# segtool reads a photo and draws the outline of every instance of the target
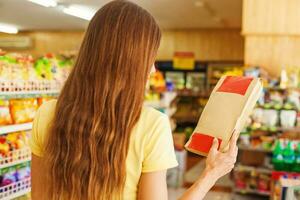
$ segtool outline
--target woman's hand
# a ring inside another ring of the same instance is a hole
[[[179,200],[202,200],[207,193],[219,178],[230,172],[233,168],[236,161],[237,154],[238,150],[236,143],[237,141],[238,135],[235,131],[230,141],[229,151],[225,153],[218,151],[218,143],[217,139],[215,139],[206,160],[206,167],[204,171],[198,179],[182,196]]]
[[[238,134],[234,132],[230,141],[229,148],[228,152],[223,153],[219,151],[218,150],[218,141],[215,137],[211,148],[207,157],[206,163],[206,167],[205,171],[215,178],[216,180],[230,172],[233,168],[236,161],[238,150],[237,144]]]

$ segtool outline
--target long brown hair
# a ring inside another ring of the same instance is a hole
[[[107,4],[98,11],[90,22],[80,49],[76,63],[57,101],[55,116],[52,123],[49,135],[46,140],[45,155],[45,160],[47,179],[47,199],[101,200],[122,199],[126,177],[126,159],[129,146],[130,134],[140,115],[144,98],[145,86],[160,43],[161,33],[159,28],[152,16],[142,8],[133,3],[122,0],[118,0]]]

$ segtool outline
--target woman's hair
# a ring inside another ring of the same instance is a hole
[[[133,3],[122,0],[117,0],[107,4],[98,11],[92,19],[87,29],[74,67],[58,99],[54,118],[51,124],[50,131],[46,140],[45,155],[47,194],[48,199],[101,200],[122,199],[126,177],[126,161],[130,140],[131,131],[139,119],[144,99],[145,86],[160,43],[161,33],[159,28],[152,16],[145,10]]]

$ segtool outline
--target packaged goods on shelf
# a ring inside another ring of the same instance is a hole
[[[149,83],[149,87],[150,87],[149,89],[156,91],[161,91],[161,92],[166,90],[166,83],[162,73],[160,71],[156,70],[155,72],[151,73]]]
[[[210,87],[214,87],[222,76],[243,76],[244,73],[243,68],[245,67],[241,66],[238,66],[226,64],[210,64],[208,67],[209,70],[208,75],[208,82]]]
[[[0,100],[0,117],[1,115],[0,122],[0,126],[2,126],[14,124],[21,124],[33,121],[35,114],[38,108],[42,103],[51,99],[53,99],[53,97],[44,97],[42,98],[36,98],[18,99],[4,100]]]
[[[206,89],[206,75],[203,73],[188,72],[186,76],[187,76],[186,84],[186,88],[195,92],[199,92],[207,90]]]
[[[0,199],[14,199],[21,196],[26,195],[30,192],[31,188],[31,180],[30,163],[26,162],[21,164],[6,168],[1,169],[0,172]]]
[[[166,82],[168,83],[172,83],[173,86],[175,90],[180,90],[185,88],[185,82],[184,73],[180,72],[166,72]]]
[[[285,178],[281,178],[280,181],[281,190],[280,193],[280,197],[278,197],[282,200],[296,200],[300,199],[300,178],[298,179]]]
[[[12,120],[10,112],[9,103],[9,101],[7,100],[1,100],[0,98],[0,126],[3,125],[5,125],[12,124]]]
[[[296,140],[280,139],[278,141],[277,139],[273,152],[273,156],[272,161],[274,165],[275,170],[282,171],[300,172],[300,140]]]
[[[11,114],[14,124],[17,124],[29,122],[33,121],[35,114],[38,108],[38,106],[37,99],[13,99],[15,100],[10,100]]]
[[[247,191],[254,193],[261,194],[269,194],[271,189],[270,187],[271,179],[269,173],[267,173],[253,169],[254,170],[248,171],[250,170],[236,170],[234,173],[234,177],[235,189],[238,191],[247,193]]]
[[[298,200],[300,196],[300,174],[298,173],[294,173],[279,171],[273,171],[272,173],[271,180],[272,178],[271,185],[272,191],[270,200]]]
[[[0,57],[0,91],[3,92],[35,91],[42,91],[59,90],[62,86],[67,77],[70,72],[73,62],[72,60],[63,60],[51,54],[47,54],[47,55],[34,61],[34,60],[30,55],[16,54],[2,54]]]
[[[1,187],[3,187],[28,178],[30,178],[30,164],[31,163],[27,162],[18,165],[6,168],[1,169],[0,172],[1,181],[0,186],[0,194],[1,192]]]

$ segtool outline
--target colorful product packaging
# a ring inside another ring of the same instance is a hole
[[[25,123],[33,121],[35,114],[38,108],[38,104],[36,99],[13,99],[15,100],[10,100],[11,114],[14,123],[16,124]]]
[[[206,156],[210,150],[214,137],[218,138],[219,144],[220,151],[226,151],[228,147],[228,143],[234,131],[239,132],[243,129],[246,122],[262,92],[262,85],[260,79],[251,77],[233,76],[223,76],[219,81],[213,91],[204,109],[193,134],[185,146],[187,150],[200,155]]]
[[[9,105],[9,101],[7,100],[0,100],[0,126],[3,125],[7,125],[12,123],[12,119],[10,113]]]

